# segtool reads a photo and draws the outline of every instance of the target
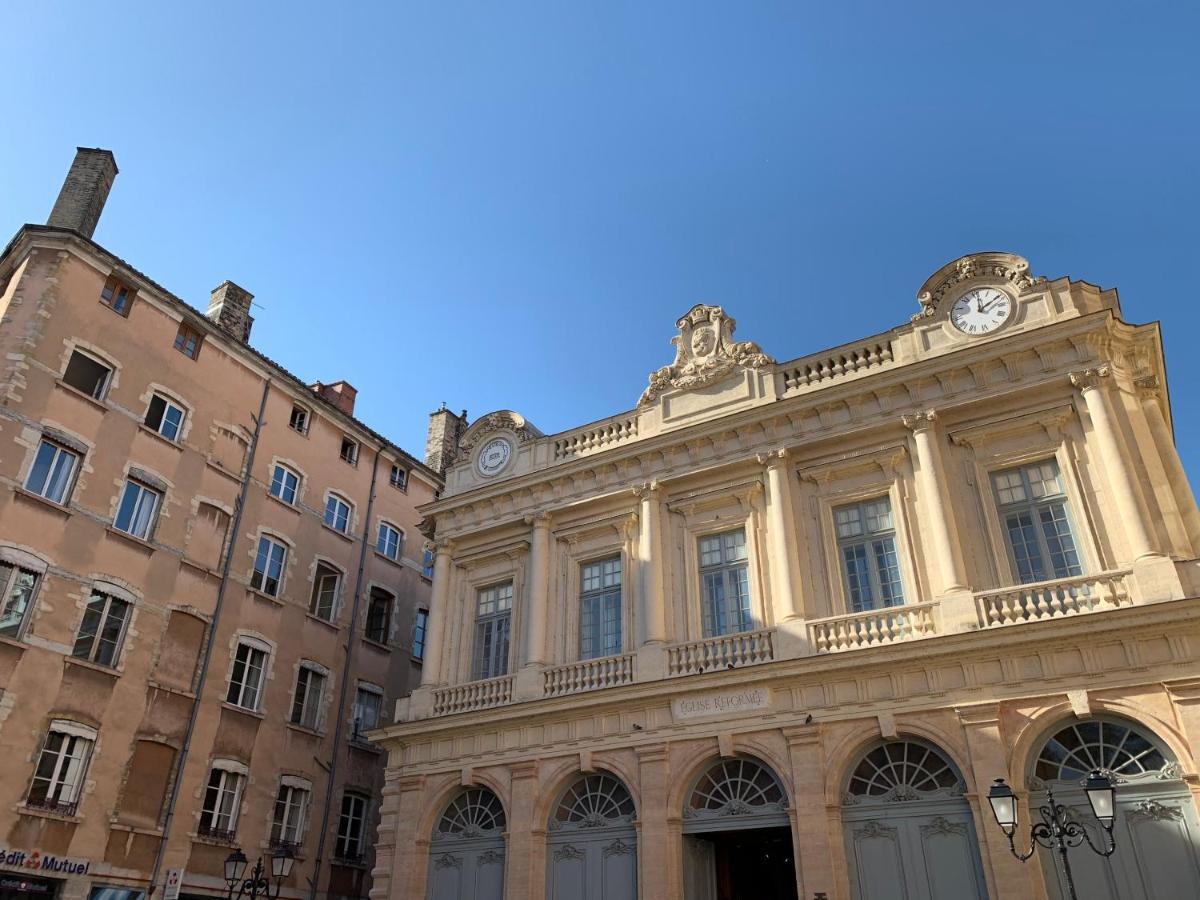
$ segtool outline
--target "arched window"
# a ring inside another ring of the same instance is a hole
[[[718,761],[700,776],[689,796],[684,809],[684,831],[783,826],[788,825],[786,793],[775,774],[763,764],[753,759],[739,757]]]
[[[552,815],[549,827],[553,830],[572,827],[579,828],[597,828],[614,825],[624,825],[632,822],[636,814],[633,801],[628,790],[620,780],[608,774],[591,774],[578,779],[564,792]]]
[[[1160,744],[1147,733],[1131,725],[1109,720],[1090,720],[1070,723],[1058,730],[1046,741],[1035,763],[1034,777],[1042,782],[1058,781],[1079,782],[1085,779],[1092,770],[1099,769],[1111,774],[1119,781],[1150,775],[1156,776],[1175,765],[1168,760]]]
[[[469,788],[458,795],[448,804],[435,829],[435,838],[464,838],[497,835],[503,831],[506,825],[506,819],[503,807],[496,795],[486,788]]]
[[[850,775],[845,803],[852,804],[864,801],[901,801],[960,795],[965,791],[965,785],[952,764],[936,749],[924,743],[910,740],[885,742],[866,753]]]
[[[489,789],[476,787],[463,790],[454,796],[447,805],[433,832],[429,860],[427,897],[433,900],[462,900],[465,896],[478,900],[499,900],[503,897],[506,817],[499,799]]]

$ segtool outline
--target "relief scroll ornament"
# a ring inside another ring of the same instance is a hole
[[[1045,281],[1044,277],[1031,275],[1029,262],[1016,254],[1001,252],[986,252],[965,256],[945,266],[927,280],[918,293],[918,300],[922,311],[912,316],[913,322],[934,315],[941,299],[967,281],[978,278],[985,281],[1007,285],[1021,293]]]
[[[650,375],[649,385],[639,400],[639,407],[653,402],[667,390],[693,390],[720,380],[738,369],[750,368],[755,369],[774,364],[775,360],[766,354],[754,342],[737,342],[732,338],[736,323],[721,307],[698,304],[676,323],[681,333],[671,341],[676,346],[676,357],[671,365],[659,369]]]

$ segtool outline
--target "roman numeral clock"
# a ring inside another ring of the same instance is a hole
[[[1006,293],[994,287],[977,287],[966,292],[953,305],[950,312],[950,322],[961,332],[968,335],[983,335],[995,332],[1009,320],[1013,311],[1013,303]]]

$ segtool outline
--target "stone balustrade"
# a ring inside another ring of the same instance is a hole
[[[603,450],[636,438],[638,433],[638,421],[637,414],[606,420],[554,439],[553,446],[553,460],[557,462],[574,458]]]
[[[975,596],[980,627],[992,627],[1051,619],[1132,605],[1127,579],[1131,573],[1127,570],[1031,583],[992,591],[978,592]]]
[[[858,613],[811,620],[807,623],[810,645],[818,653],[838,652],[890,644],[934,635],[938,632],[936,617],[939,601],[895,606]]]
[[[787,364],[782,370],[784,392],[792,392],[812,385],[826,383],[857,372],[889,365],[894,361],[891,341],[883,340],[858,346],[846,347],[822,354],[803,358]]]
[[[773,628],[754,631],[742,632],[673,645],[667,648],[667,676],[677,676],[768,662],[775,659]]]
[[[597,659],[583,660],[550,668],[544,672],[544,695],[550,697],[576,693],[631,683],[634,679],[634,654],[630,653]]]
[[[475,681],[435,690],[433,696],[433,715],[438,716],[489,708],[509,703],[512,699],[514,676],[508,675],[497,678]]]

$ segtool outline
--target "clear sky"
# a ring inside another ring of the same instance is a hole
[[[428,413],[442,401],[475,415],[512,407],[549,433],[632,408],[653,368],[670,363],[674,320],[696,302],[722,304],[738,321],[737,336],[784,360],[904,323],[917,308],[915,293],[928,274],[968,251],[1003,248],[1027,256],[1035,273],[1118,287],[1128,321],[1163,321],[1178,442],[1191,472],[1200,472],[1195,272],[1200,202],[1200,3],[906,3],[520,2],[440,3],[23,3],[6,7],[4,138],[0,142],[0,230],[45,220],[77,144],[111,148],[122,169],[95,238],[177,294],[204,309],[210,290],[228,277],[256,294],[254,344],[308,381],[346,379],[359,388],[359,416],[420,456]]]

